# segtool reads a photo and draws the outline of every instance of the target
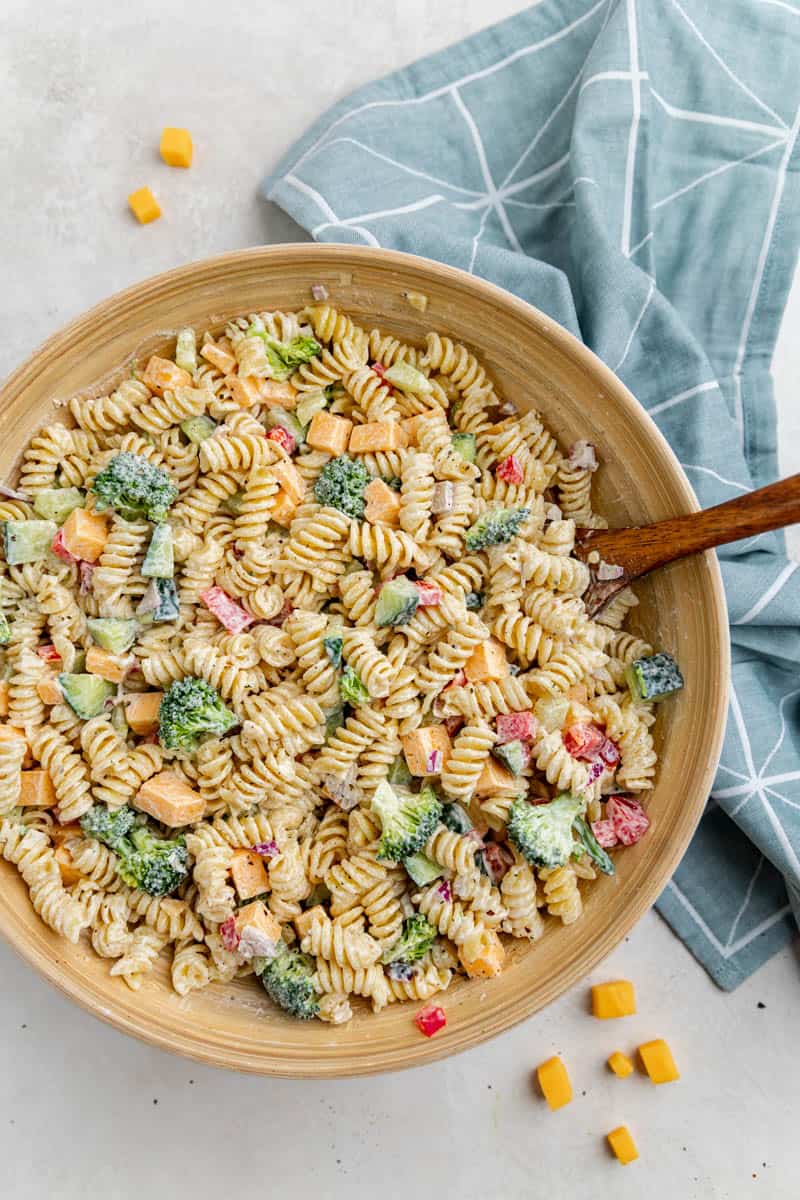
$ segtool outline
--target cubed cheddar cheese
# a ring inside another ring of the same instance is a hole
[[[572,1090],[570,1080],[564,1063],[558,1056],[554,1056],[538,1066],[536,1070],[539,1086],[551,1110],[556,1110],[568,1104],[572,1099]]]
[[[295,408],[297,401],[297,389],[288,381],[266,379],[260,381],[260,400],[269,407],[279,406],[290,411]]]
[[[405,434],[409,446],[416,446],[418,433],[420,417],[421,413],[416,415],[402,419],[400,423]]]
[[[133,661],[131,655],[115,655],[100,646],[92,645],[86,653],[86,671],[114,683],[118,683],[123,681]]]
[[[591,987],[592,1007],[593,1015],[600,1019],[612,1019],[636,1014],[634,986],[629,980],[618,980],[595,985]]]
[[[461,963],[470,978],[490,978],[495,977],[501,973],[505,956],[505,951],[501,941],[497,934],[489,931],[479,939],[479,945],[473,950],[468,944],[461,947],[459,953]]]
[[[305,482],[294,464],[288,459],[280,459],[271,466],[270,470],[280,487],[294,502],[299,504],[305,497],[306,487]]]
[[[281,935],[281,926],[260,900],[256,900],[238,909],[235,916],[235,927],[240,937],[239,952],[247,959],[257,956],[269,958],[274,957]]]
[[[161,395],[167,390],[174,390],[181,387],[191,387],[193,381],[190,373],[170,360],[154,355],[149,360],[142,377],[145,384],[152,391]]]
[[[419,728],[403,736],[401,740],[408,769],[413,776],[427,776],[441,773],[447,762],[452,751],[452,745],[446,726],[439,724]],[[430,769],[435,764],[435,770]]]
[[[475,786],[475,795],[483,795],[495,792],[520,792],[519,780],[493,756],[488,757]]]
[[[253,407],[261,402],[260,380],[254,376],[227,375],[224,381],[230,391],[232,399],[240,408],[248,408]]]
[[[349,450],[353,453],[363,453],[393,450],[406,447],[408,440],[400,421],[389,421],[367,422],[353,427],[349,440]]]
[[[127,722],[131,730],[139,736],[146,736],[154,732],[158,726],[160,705],[163,697],[162,691],[131,694],[126,697],[124,707]]]
[[[302,940],[309,932],[313,923],[316,914],[326,915],[325,910],[322,905],[315,905],[299,914],[294,920],[294,926],[299,940]]]
[[[21,774],[21,791],[17,803],[20,807],[43,808],[50,808],[56,805],[56,796],[52,780],[48,771],[41,768],[23,770]]]
[[[62,527],[63,543],[65,549],[77,559],[92,563],[99,559],[108,537],[109,528],[107,518],[100,514],[80,508],[72,511]]]
[[[346,451],[353,426],[353,422],[345,418],[330,414],[323,410],[314,415],[306,433],[306,443],[314,449],[327,452],[335,456],[339,456]]]
[[[270,519],[280,525],[288,527],[291,522],[298,507],[298,502],[291,497],[287,492],[281,489],[275,497],[272,508],[270,512]]]
[[[238,896],[240,900],[249,900],[266,892],[270,889],[269,879],[263,858],[251,850],[239,848],[234,851],[231,869],[231,877]]]
[[[205,801],[179,776],[167,770],[154,776],[142,785],[132,801],[133,806],[165,824],[173,828],[195,823],[203,817],[205,809]]]
[[[60,872],[62,885],[65,887],[70,887],[78,883],[83,877],[75,865],[70,853],[64,845],[57,845],[54,851],[54,856]]]
[[[7,717],[9,710],[9,683],[3,680],[0,684],[0,717]]]
[[[36,685],[36,689],[39,696],[43,703],[51,706],[61,702],[63,698],[63,694],[57,677],[54,673],[48,672],[41,676]]]
[[[227,376],[232,374],[236,369],[237,361],[235,357],[226,347],[212,341],[202,345],[199,352],[201,356]]]
[[[497,681],[509,675],[509,669],[505,646],[493,637],[491,637],[478,644],[463,668],[467,678],[471,683]]]
[[[638,1158],[638,1151],[632,1136],[626,1126],[620,1126],[608,1133],[607,1138],[608,1143],[615,1156],[622,1165],[627,1165]]]
[[[23,766],[31,766],[33,762],[31,751],[27,738],[23,730],[9,725],[0,725],[0,740],[7,740],[18,739],[24,741],[26,748],[26,752],[23,761]]]
[[[187,168],[191,166],[193,153],[192,139],[188,130],[183,128],[165,127],[162,131],[160,143],[160,154],[165,163],[174,167]]]
[[[399,514],[401,503],[400,494],[388,486],[382,479],[375,479],[364,489],[364,496],[366,503],[364,516],[366,520],[374,524],[380,524],[395,528],[399,528]]]
[[[161,209],[150,188],[145,186],[134,191],[128,197],[128,204],[137,220],[143,224],[152,222],[161,216]]]
[[[619,1078],[624,1078],[630,1075],[634,1069],[633,1063],[629,1057],[620,1051],[616,1051],[611,1054],[607,1060],[607,1064],[612,1072]]]
[[[660,1084],[680,1080],[680,1074],[675,1063],[669,1045],[662,1039],[656,1039],[638,1046],[638,1051],[642,1064],[649,1077],[654,1084]]]

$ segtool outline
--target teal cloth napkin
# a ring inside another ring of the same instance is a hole
[[[727,500],[777,477],[776,428],[770,360],[796,257],[800,219],[797,136],[800,119],[800,11],[796,0],[549,0],[355,93],[324,114],[264,182],[264,192],[320,240],[386,246],[429,256],[490,279],[541,308],[586,342],[626,382],[672,445],[704,507]],[[732,989],[793,936],[800,897],[800,573],[786,557],[783,536],[772,533],[738,543],[720,552],[730,612],[734,664],[728,728],[714,791],[691,846],[657,908],[721,987]]]

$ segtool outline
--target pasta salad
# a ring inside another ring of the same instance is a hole
[[[550,918],[568,925],[582,915],[582,891],[598,873],[614,873],[613,847],[635,843],[650,825],[641,800],[654,784],[653,704],[683,684],[674,661],[622,626],[637,597],[626,588],[593,620],[582,601],[591,569],[573,555],[576,526],[604,526],[591,507],[596,450],[585,442],[563,451],[536,411],[516,412],[469,349],[434,331],[418,347],[356,323],[315,287],[315,302],[296,313],[265,312],[239,317],[213,335],[182,328],[169,350],[143,361],[109,395],[76,397],[25,449],[17,487],[2,489],[0,853],[19,870],[40,919],[73,944],[84,936],[130,989],[137,989],[168,955],[172,986],[180,994],[251,973],[289,1015],[338,1023],[350,1019],[352,997],[362,997],[377,1011],[398,1000],[428,1001],[459,975],[488,978],[502,971],[507,938],[537,941]]]

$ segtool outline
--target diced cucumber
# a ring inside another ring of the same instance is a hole
[[[315,415],[327,407],[329,402],[324,391],[321,389],[303,393],[294,410],[295,416],[305,430]]]
[[[387,774],[387,780],[390,785],[397,787],[410,787],[413,781],[413,778],[408,768],[404,755],[400,754],[393,761]]]
[[[517,777],[521,774],[529,758],[521,740],[513,740],[493,747],[492,754],[500,761]]]
[[[121,737],[126,738],[129,732],[129,728],[125,713],[125,708],[124,704],[118,704],[114,706],[111,715],[111,723],[113,727]]]
[[[46,557],[58,530],[56,523],[51,520],[8,520],[4,522],[4,542],[6,562],[10,565],[17,565],[40,560]]]
[[[305,428],[295,414],[279,406],[268,409],[266,416],[268,428],[282,427],[295,438],[295,442],[299,445],[305,441]]]
[[[375,610],[375,622],[378,627],[403,625],[410,621],[416,610],[419,602],[419,591],[411,580],[404,576],[399,576],[387,582],[381,588]]]
[[[661,700],[683,688],[684,680],[677,663],[669,654],[661,652],[652,656],[638,659],[631,664],[626,673],[626,678],[629,688],[634,699],[655,702]]]
[[[449,802],[443,805],[441,819],[443,824],[452,831],[464,835],[474,828],[473,822],[462,805],[456,802]]]
[[[61,673],[58,677],[64,697],[79,718],[87,720],[99,715],[104,709],[106,701],[112,697],[116,690],[116,685],[93,674]]]
[[[443,868],[421,851],[403,860],[403,865],[413,882],[419,886],[424,886],[432,882],[443,874]]]
[[[341,636],[330,636],[323,639],[323,645],[328,658],[332,666],[336,668],[341,666],[342,660],[343,640]]]
[[[33,507],[38,516],[44,519],[53,521],[59,526],[63,524],[74,509],[82,507],[86,498],[83,492],[76,487],[47,489],[37,493],[33,502]]]
[[[201,415],[185,419],[180,424],[180,428],[190,442],[198,445],[212,435],[217,427],[216,423],[208,416]]]
[[[474,434],[468,433],[458,433],[453,435],[451,441],[452,449],[457,453],[468,463],[474,463],[476,459],[476,438]]]
[[[162,623],[176,620],[179,615],[179,604],[177,590],[174,580],[170,579],[152,578],[137,608],[137,615],[144,623]]]
[[[244,497],[244,490],[238,490],[224,500],[220,506],[220,510],[232,516],[237,516],[241,513],[241,508]]]
[[[332,897],[329,889],[324,882],[319,882],[312,890],[308,897],[303,903],[305,909],[309,909],[321,904],[325,903]]]
[[[385,380],[393,386],[404,392],[416,394],[430,394],[433,390],[433,386],[430,380],[417,369],[405,361],[397,361],[388,369],[384,373]]]
[[[4,613],[0,610],[0,645],[4,645],[8,643],[10,639],[11,633],[10,627],[7,619]]]
[[[174,560],[172,527],[168,522],[155,524],[151,538],[141,569],[142,576],[169,579],[174,576]]]
[[[96,644],[114,654],[122,654],[131,647],[136,639],[138,628],[136,620],[119,618],[88,618],[87,623],[90,634]]]
[[[191,373],[197,369],[197,359],[196,336],[193,328],[185,327],[178,332],[176,340],[175,361],[177,366]]]
[[[86,652],[83,650],[77,650],[74,656],[73,663],[73,673],[82,673],[86,671]]]
[[[344,703],[339,703],[333,709],[327,710],[326,714],[325,729],[325,735],[326,741],[344,724],[345,718]]]
[[[614,875],[615,871],[614,863],[608,853],[598,842],[589,824],[583,816],[577,816],[573,823],[573,828],[580,839],[579,848],[585,849],[594,864],[599,870],[608,875]]]

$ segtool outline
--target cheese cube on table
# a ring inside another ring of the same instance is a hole
[[[680,1080],[680,1074],[675,1063],[669,1046],[662,1038],[639,1045],[638,1052],[642,1063],[653,1084],[660,1084]]]
[[[188,130],[181,128],[165,127],[162,132],[160,143],[160,152],[162,158],[169,166],[187,168],[191,166],[193,151],[192,140]]]
[[[619,1078],[626,1078],[633,1072],[634,1068],[632,1061],[628,1056],[619,1051],[615,1051],[608,1058],[607,1063],[611,1071]]]
[[[591,990],[593,1015],[600,1019],[612,1019],[636,1014],[636,1008],[634,986],[629,980],[616,980],[592,986]]]
[[[416,729],[401,739],[408,769],[413,776],[439,775],[446,765],[452,751],[452,745],[446,726],[439,724]]]
[[[556,1110],[568,1104],[572,1099],[572,1088],[566,1068],[560,1057],[554,1056],[537,1067],[537,1076],[540,1088],[551,1110]]]
[[[147,187],[143,187],[128,195],[128,203],[134,215],[141,224],[152,222],[161,216],[161,209],[151,190]]]
[[[165,771],[154,776],[143,784],[133,799],[132,806],[173,828],[195,823],[201,819],[205,810],[205,803],[202,797],[190,788],[182,778],[171,772]]]
[[[607,1138],[609,1145],[616,1157],[622,1165],[627,1165],[638,1158],[638,1151],[631,1135],[626,1126],[620,1126],[608,1133]]]
[[[306,443],[314,449],[327,452],[335,456],[340,456],[346,450],[353,426],[352,422],[348,419],[330,414],[323,410],[314,415],[306,433]]]

